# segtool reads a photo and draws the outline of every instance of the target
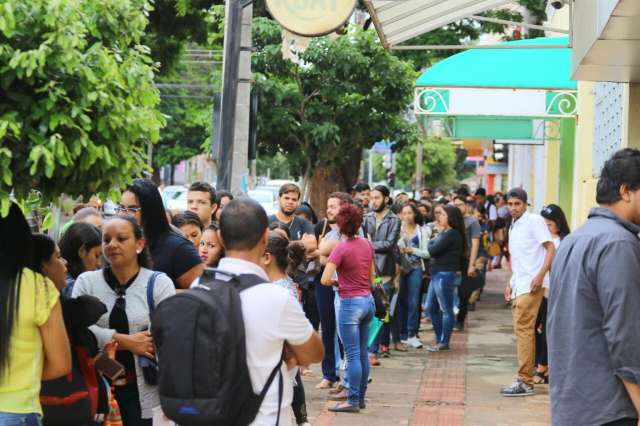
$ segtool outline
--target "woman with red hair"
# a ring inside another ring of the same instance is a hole
[[[321,283],[328,286],[337,285],[340,304],[338,315],[338,326],[345,350],[347,362],[346,373],[349,385],[347,395],[347,401],[328,410],[336,412],[358,412],[365,407],[365,395],[367,387],[369,372],[367,345],[369,326],[375,311],[373,298],[371,292],[371,284],[375,276],[375,270],[373,265],[374,251],[369,241],[357,235],[362,223],[362,210],[357,206],[344,203],[335,219],[341,234],[341,241],[331,253],[321,279]],[[334,276],[337,271],[337,282]]]

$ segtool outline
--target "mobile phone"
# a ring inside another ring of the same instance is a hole
[[[124,373],[125,369],[123,365],[119,362],[115,360],[110,358],[106,353],[100,353],[95,360],[95,369],[109,379],[114,380]]]

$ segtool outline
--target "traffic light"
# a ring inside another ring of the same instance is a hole
[[[508,160],[508,146],[504,144],[494,142],[493,145],[493,160],[496,162],[507,162]]]

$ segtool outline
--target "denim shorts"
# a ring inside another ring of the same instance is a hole
[[[0,412],[0,426],[42,426],[41,417],[39,414],[33,413],[28,414],[6,413]]]

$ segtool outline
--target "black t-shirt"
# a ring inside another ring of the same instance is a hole
[[[271,215],[269,218],[269,223],[279,222],[288,228],[290,233],[290,237],[291,241],[300,241],[305,234],[314,235],[314,227],[310,222],[303,218],[296,216],[294,216],[293,220],[287,224],[280,221],[279,220],[276,215]]]
[[[194,267],[202,263],[202,261],[192,243],[182,236],[171,231],[162,236],[152,244],[150,251],[153,262],[153,270],[163,272],[167,274],[177,288],[177,279],[182,275]]]

